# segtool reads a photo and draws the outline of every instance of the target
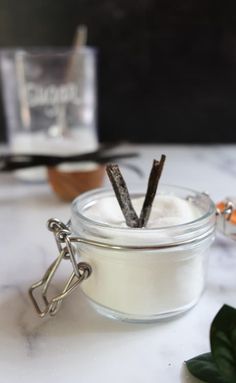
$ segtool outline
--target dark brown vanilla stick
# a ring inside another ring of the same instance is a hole
[[[158,185],[162,172],[164,164],[166,157],[165,155],[162,155],[160,161],[155,160],[153,161],[153,165],[150,173],[147,190],[146,194],[142,208],[140,215],[139,222],[139,227],[145,227],[147,224],[151,212],[152,206],[156,193]]]
[[[52,155],[21,154],[9,154],[0,156],[0,172],[6,172],[33,167],[44,166],[53,167],[65,162],[81,162],[92,161],[101,164],[107,163],[116,160],[127,158],[132,158],[138,155],[135,153],[122,153],[106,154],[106,149],[101,149],[91,152],[75,155],[64,156]]]
[[[107,173],[113,187],[116,197],[118,201],[123,214],[124,215],[127,226],[135,228],[139,227],[139,219],[133,207],[129,193],[126,184],[120,171],[118,165],[114,164],[109,164],[106,168]]]

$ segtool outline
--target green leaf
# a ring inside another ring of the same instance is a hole
[[[189,360],[185,362],[189,372],[197,378],[204,381],[204,382],[211,383],[227,383],[222,377],[220,374],[218,369],[212,357],[211,353],[205,353]]]
[[[236,309],[226,305],[225,304],[217,314],[212,323],[210,333],[211,352],[218,369],[221,373],[227,383],[236,383]]]

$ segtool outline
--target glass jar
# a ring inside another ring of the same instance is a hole
[[[98,312],[106,316],[117,319],[136,322],[147,322],[179,314],[189,309],[197,303],[203,291],[205,285],[207,266],[208,250],[214,239],[216,222],[216,210],[215,205],[208,195],[179,187],[163,185],[159,187],[158,193],[177,196],[191,201],[201,212],[201,216],[194,221],[178,225],[160,228],[141,228],[117,227],[88,218],[87,213],[90,208],[100,200],[114,195],[113,190],[99,189],[80,195],[73,203],[70,229],[74,237],[82,240],[78,240],[76,246],[80,261],[90,265],[92,270],[91,274],[81,285],[81,289]],[[137,190],[130,195],[134,198],[145,196],[144,190]]]
[[[96,92],[96,50],[90,47],[83,47],[77,48],[39,47],[19,49],[0,49],[0,71],[3,93],[3,103],[6,117],[7,133],[10,151],[16,154],[40,154],[69,155],[83,153],[98,149],[98,141],[96,123],[96,111],[97,107]],[[21,179],[27,181],[41,181],[47,179],[45,167],[33,167],[33,168],[17,170],[15,174]],[[71,166],[63,164],[62,168],[71,170]]]

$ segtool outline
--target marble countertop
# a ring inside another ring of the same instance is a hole
[[[73,381],[87,383],[111,382],[115,383],[198,382],[187,373],[183,361],[209,350],[208,334],[211,321],[224,302],[236,307],[236,243],[219,235],[211,249],[207,287],[199,303],[183,316],[177,318],[144,325],[119,322],[102,317],[91,308],[79,289],[68,298],[55,318],[42,320],[37,317],[29,300],[27,292],[29,286],[40,278],[47,267],[57,255],[54,240],[46,228],[46,221],[51,217],[56,217],[66,222],[70,216],[70,204],[59,201],[47,184],[28,184],[20,182],[11,175],[1,174],[0,179],[0,231],[1,235],[0,256],[0,382],[16,383],[23,382],[45,383],[54,382],[61,383]],[[179,146],[162,145],[158,146],[131,146],[140,151],[141,156],[128,162],[139,165],[145,174],[145,182],[153,159],[159,157],[161,153],[166,153],[168,158],[162,182],[186,186],[201,191],[207,191],[216,202],[236,192],[236,146]],[[127,169],[124,172],[129,185],[138,181],[137,175]]]

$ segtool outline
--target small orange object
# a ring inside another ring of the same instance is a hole
[[[227,202],[222,201],[220,202],[216,205],[217,207],[220,211],[220,212],[224,212],[224,211],[227,207]],[[229,218],[229,222],[233,223],[231,224],[236,224],[236,210],[234,209]]]

